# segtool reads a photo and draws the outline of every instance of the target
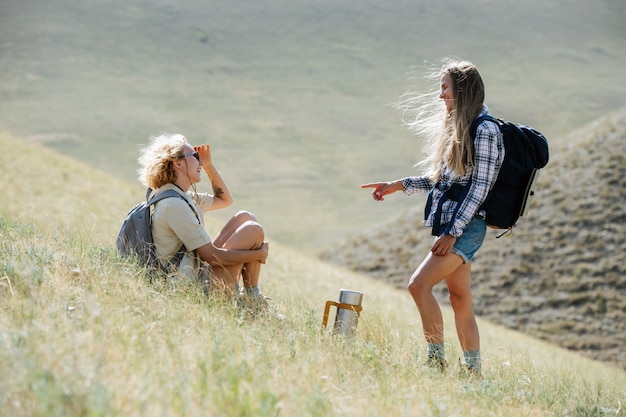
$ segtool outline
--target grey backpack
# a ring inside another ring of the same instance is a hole
[[[124,257],[136,259],[142,265],[152,270],[160,270],[166,272],[171,268],[179,265],[186,250],[184,244],[168,264],[168,268],[164,268],[157,258],[156,253],[156,249],[153,241],[151,216],[150,209],[152,205],[166,198],[176,197],[185,200],[181,195],[174,190],[166,190],[154,196],[152,199],[148,200],[150,194],[152,191],[149,187],[146,193],[146,201],[138,204],[130,210],[121,227],[116,240],[117,251]]]

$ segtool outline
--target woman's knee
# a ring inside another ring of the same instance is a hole
[[[234,218],[239,221],[238,222],[239,224],[243,224],[250,221],[255,222],[257,222],[257,217],[252,213],[248,211],[244,210],[237,212],[234,216]]]
[[[432,293],[432,287],[425,285],[424,281],[418,277],[412,277],[408,284],[407,288],[410,294],[416,299],[425,294]]]
[[[265,237],[264,230],[262,226],[258,222],[251,220],[246,220],[239,228],[239,232],[244,233],[252,239],[261,243],[264,241]]]
[[[452,290],[449,295],[450,304],[455,311],[457,310],[472,309],[472,298],[471,293],[452,292]]]

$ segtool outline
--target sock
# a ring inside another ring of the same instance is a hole
[[[428,343],[428,358],[441,359],[445,359],[444,343]]]
[[[481,365],[480,350],[472,350],[470,351],[463,352],[466,364],[469,370],[476,372],[479,374],[481,373]]]
[[[252,297],[261,295],[261,292],[258,286],[254,286],[256,287],[245,287],[245,289],[246,295]]]

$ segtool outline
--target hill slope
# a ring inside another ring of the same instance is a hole
[[[474,260],[473,283],[476,313],[481,317],[530,334],[584,354],[626,368],[624,349],[626,345],[626,266],[624,262],[626,227],[626,176],[626,108],[603,118],[568,136],[566,141],[552,145],[550,163],[540,174],[540,186],[528,218],[522,218],[511,239],[495,239],[496,231],[490,231],[483,247]],[[429,231],[421,225],[422,203],[420,199],[415,208],[382,226],[375,227],[322,254],[322,259],[346,266],[403,288],[433,241]],[[446,301],[445,285],[440,285],[438,290],[441,301]],[[397,197],[387,198],[385,204],[391,204]]]
[[[195,143],[210,141],[218,164],[237,198],[238,209],[252,209],[282,243],[315,251],[338,238],[358,231],[361,225],[392,214],[384,204],[370,209],[358,185],[384,175],[400,175],[419,155],[415,138],[401,125],[399,112],[389,106],[415,81],[406,75],[427,61],[438,63],[443,56],[460,56],[478,64],[487,86],[487,100],[493,113],[533,125],[555,138],[626,103],[626,83],[620,83],[626,62],[626,18],[622,0],[501,1],[361,0],[261,0],[236,3],[220,0],[92,0],[84,3],[73,0],[6,1],[0,3],[0,123],[25,140],[39,143],[125,179],[134,181],[138,144],[163,131],[181,132]],[[397,148],[411,151],[398,155]]]
[[[461,376],[455,360],[460,354],[449,309],[443,309],[451,368],[444,375],[423,365],[425,346],[413,303],[405,292],[377,280],[326,264],[272,242],[268,261],[263,270],[262,285],[278,310],[286,314],[286,320],[251,320],[226,303],[206,299],[198,288],[155,282],[151,284],[139,268],[118,258],[112,248],[113,236],[130,205],[142,197],[142,190],[124,184],[86,165],[0,133],[1,163],[8,175],[0,176],[3,197],[0,213],[0,415],[20,417],[45,415],[80,416],[310,416],[366,415],[371,417],[460,415],[470,417],[531,416],[623,416],[626,393],[626,372],[588,359],[536,339],[480,320],[484,350],[484,380],[477,381]],[[355,340],[348,341],[319,332],[324,301],[336,299],[340,287],[364,291],[363,310]]]

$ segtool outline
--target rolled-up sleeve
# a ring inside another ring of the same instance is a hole
[[[210,238],[204,227],[199,221],[186,202],[180,199],[170,199],[163,211],[163,215],[167,220],[168,225],[185,246],[187,250],[192,251],[206,244],[211,242]]]
[[[413,176],[411,177],[407,177],[402,179],[403,191],[406,195],[412,195],[414,194],[428,192],[432,189],[433,185],[432,181],[428,177],[422,176]]]
[[[209,235],[188,203],[182,199],[178,198],[167,198],[157,203],[152,218],[152,224],[153,238],[157,248],[157,252],[158,256],[168,259],[175,254],[183,243],[188,251],[192,251],[206,244],[211,242]]]

